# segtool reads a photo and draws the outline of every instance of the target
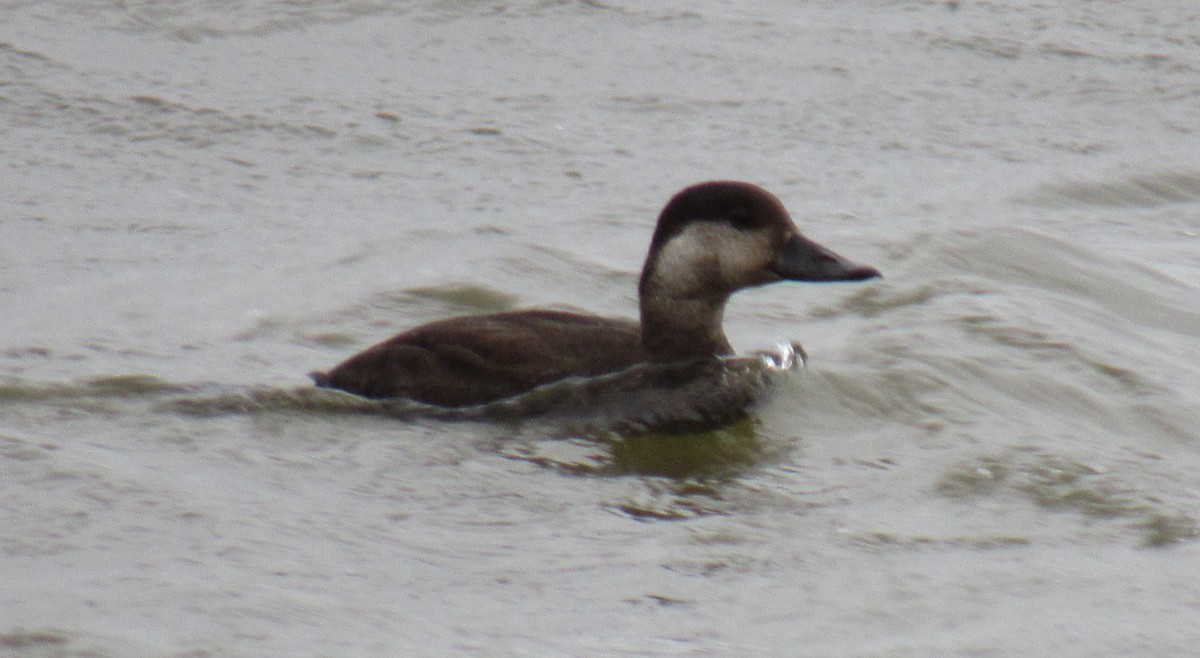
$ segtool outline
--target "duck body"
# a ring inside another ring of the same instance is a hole
[[[573,376],[588,377],[618,371],[650,358],[642,348],[639,324],[630,320],[547,310],[529,310],[452,318],[423,325],[369,348],[325,374],[313,374],[318,386],[340,389],[370,398],[406,398],[441,406],[465,406],[493,401]]]
[[[776,197],[749,182],[715,181],[688,187],[671,199],[659,217],[639,283],[640,321],[550,310],[529,310],[450,318],[419,326],[363,351],[325,373],[313,373],[315,384],[377,399],[403,398],[440,406],[457,407],[483,404],[515,395],[570,377],[592,377],[622,370],[640,363],[711,359],[734,353],[721,328],[725,303],[734,291],[781,281],[849,281],[880,277],[876,269],[853,263],[802,236]]]

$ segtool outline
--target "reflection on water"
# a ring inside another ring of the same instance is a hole
[[[721,480],[734,476],[757,464],[763,451],[752,421],[745,418],[731,426],[701,433],[672,433],[650,432],[635,434],[613,441],[609,445],[611,463],[604,473],[662,476],[679,480]]]
[[[705,431],[679,432],[634,431],[624,433],[594,432],[584,435],[556,437],[519,435],[506,437],[498,442],[496,451],[505,458],[528,463],[566,475],[588,477],[633,477],[640,483],[635,492],[609,505],[616,511],[643,520],[674,520],[725,512],[723,491],[728,484],[768,462],[774,453],[759,435],[754,419],[745,417],[726,426]]]
[[[666,478],[681,481],[717,482],[735,477],[758,464],[765,455],[765,449],[758,437],[753,419],[745,417],[725,426],[701,431],[672,432],[654,431],[627,431],[623,433],[595,431],[567,436],[543,436],[531,437],[526,432],[506,441],[497,449],[505,456],[572,475],[591,476],[645,476]]]

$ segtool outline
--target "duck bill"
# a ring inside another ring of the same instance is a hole
[[[799,234],[792,236],[777,259],[773,262],[770,268],[776,275],[787,280],[814,282],[857,281],[881,277],[881,273],[875,268],[853,262],[810,240]]]

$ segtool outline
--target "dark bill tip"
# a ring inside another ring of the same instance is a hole
[[[876,278],[882,278],[882,274],[876,268],[865,265],[857,265],[846,271],[845,281],[855,281],[866,280]]]
[[[859,281],[882,277],[876,268],[851,261],[798,234],[791,237],[771,268],[774,273],[784,279],[797,281],[820,282],[849,281]]]

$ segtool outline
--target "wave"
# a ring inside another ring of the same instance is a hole
[[[1166,170],[1159,172],[1112,180],[1092,181],[1069,181],[1046,184],[1025,195],[1018,197],[1016,201],[1030,204],[1056,208],[1074,206],[1108,207],[1117,208],[1152,207],[1180,203],[1192,203],[1200,201],[1200,172],[1188,170]]]
[[[717,427],[737,418],[767,393],[773,383],[803,362],[792,346],[782,346],[777,354],[737,357],[672,364],[642,364],[617,373],[589,378],[574,378],[549,384],[524,394],[486,404],[459,408],[447,408],[405,400],[370,400],[341,392],[322,389],[253,389],[209,395],[192,395],[169,401],[168,408],[193,415],[211,415],[289,411],[310,411],[328,413],[364,413],[403,419],[498,422],[534,419],[548,420],[564,426],[601,428],[619,433],[643,431],[681,431]]]
[[[775,383],[803,365],[803,352],[791,345],[782,345],[775,351],[746,356],[667,364],[644,364],[616,373],[590,378],[574,378],[550,384],[521,395],[482,405],[458,408],[440,407],[407,400],[372,400],[335,390],[314,388],[232,387],[210,384],[180,384],[145,375],[124,375],[95,378],[76,383],[35,384],[12,380],[0,385],[0,402],[90,406],[105,399],[126,403],[147,402],[159,411],[203,417],[248,414],[302,413],[375,415],[399,419],[484,422],[549,421],[561,427],[583,428],[616,433],[694,431],[719,427],[744,416],[748,409],[765,398]]]
[[[849,463],[908,470],[950,503],[978,498],[1015,499],[1045,509],[1105,520],[1104,527],[1122,526],[1146,546],[1164,546],[1198,537],[1192,473],[1200,445],[1200,413],[1195,382],[1200,381],[1200,300],[1196,288],[1097,248],[1025,229],[972,229],[924,236],[897,247],[898,261],[887,265],[888,278],[818,312],[853,330],[843,338],[845,348],[788,385],[801,388],[787,420],[811,463]]]
[[[818,315],[859,314],[865,323],[848,344],[844,362],[835,370],[813,372],[807,379],[805,414],[829,417],[830,424],[849,414],[897,420],[935,432],[949,427],[983,423],[1011,428],[1024,425],[1076,434],[1082,431],[1113,441],[1153,442],[1158,440],[1200,445],[1200,419],[1191,400],[1194,387],[1181,384],[1200,379],[1200,353],[1194,341],[1200,334],[1200,301],[1195,288],[1118,258],[1030,230],[993,228],[927,237],[889,270],[897,273],[880,284],[856,292],[837,308],[819,309]]]
[[[59,383],[41,384],[27,383],[16,380],[0,383],[0,402],[61,402],[84,399],[127,398],[138,398],[187,393],[198,387],[172,383],[153,376],[136,374],[95,377],[79,383]]]

